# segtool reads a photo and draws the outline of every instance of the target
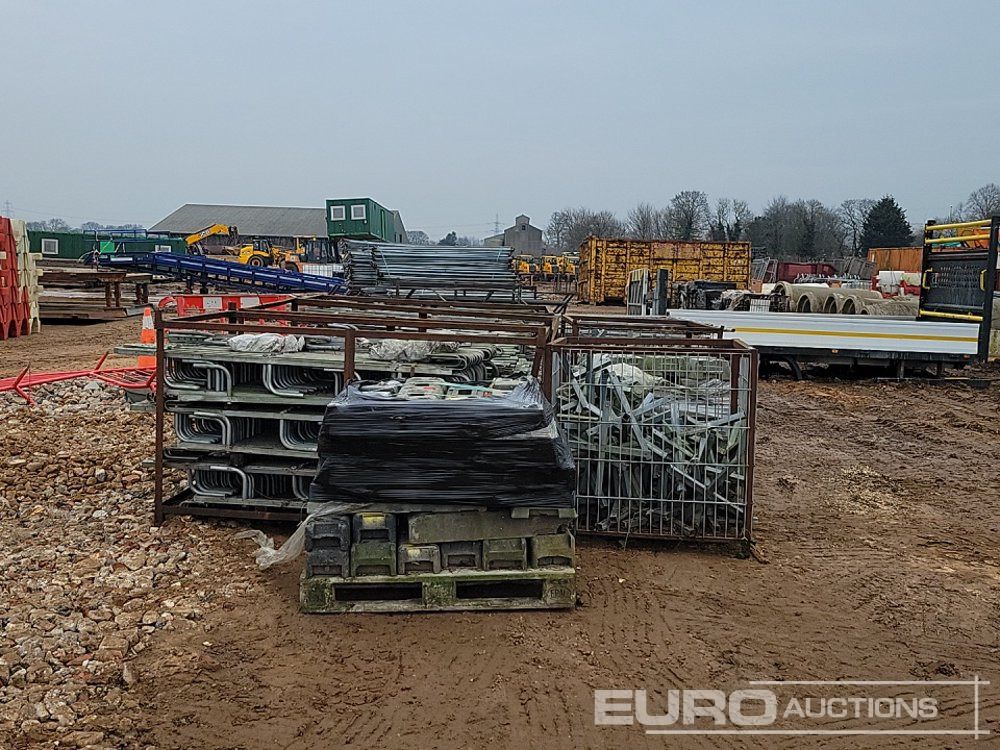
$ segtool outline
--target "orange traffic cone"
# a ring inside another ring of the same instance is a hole
[[[151,307],[146,307],[143,314],[142,324],[139,341],[140,344],[151,344],[155,345],[156,340]],[[156,368],[156,357],[154,353],[153,355],[139,355],[137,365],[141,368]]]

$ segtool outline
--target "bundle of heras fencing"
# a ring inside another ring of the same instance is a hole
[[[441,292],[463,290],[466,296],[481,296],[499,292],[514,292],[518,286],[517,276],[511,264],[511,249],[501,247],[427,246],[390,244],[360,241],[344,241],[341,246],[349,291],[373,294],[395,294],[404,292],[418,296],[440,296]]]
[[[569,448],[561,436],[537,380],[531,379],[506,396],[445,400],[420,400],[363,391],[352,385],[328,405],[318,441],[319,469],[310,489],[311,502],[457,504],[499,508],[523,507],[544,508],[572,508],[576,474]]]

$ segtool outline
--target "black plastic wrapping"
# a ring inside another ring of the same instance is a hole
[[[446,400],[416,400],[363,392],[351,385],[328,405],[319,436],[319,469],[309,491],[313,502],[343,502],[483,505],[487,507],[572,507],[576,476],[570,450],[554,422],[551,408],[542,395],[538,381],[531,378],[507,396]]]

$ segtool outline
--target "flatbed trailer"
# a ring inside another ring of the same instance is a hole
[[[895,365],[900,377],[906,368],[936,366],[940,374],[944,366],[987,361],[992,354],[1000,357],[1000,332],[992,330],[993,308],[997,295],[997,267],[1000,215],[979,221],[945,224],[930,222],[925,226],[920,302],[915,319],[860,315],[799,314],[780,312],[745,312],[725,310],[670,310],[669,317],[725,328],[724,337],[738,339],[760,351],[762,360],[786,362],[799,377],[801,363],[816,362],[854,366],[873,365]]]
[[[867,364],[925,367],[931,364],[965,364],[980,361],[980,324],[972,322],[940,322],[886,317],[705,310],[671,310],[670,317],[724,328],[724,338],[738,339],[758,350],[764,359],[787,362],[795,371],[798,365],[813,362],[859,366]]]

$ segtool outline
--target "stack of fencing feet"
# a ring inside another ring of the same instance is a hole
[[[543,348],[553,322],[548,311],[493,310],[432,302],[366,301],[361,298],[331,297],[300,297],[249,307],[171,318],[154,310],[155,350],[164,385],[155,392],[157,441],[154,483],[154,523],[162,523],[168,515],[192,515],[267,520],[301,521],[307,514],[309,484],[317,470],[317,442],[326,404],[352,379],[375,381],[431,378],[450,397],[495,391],[520,375],[540,369]],[[143,344],[115,348],[118,354],[149,355],[155,351]],[[188,481],[168,471],[180,469]]]
[[[0,341],[40,331],[39,306],[39,297],[41,290],[38,280],[42,273],[36,264],[41,255],[29,252],[28,238],[24,221],[0,217]]]
[[[187,471],[189,509],[227,510],[223,515],[247,517],[246,513],[263,512],[305,515],[309,486],[317,467],[317,443],[325,406],[344,386],[342,350],[324,349],[324,342],[307,343],[305,351],[284,353],[233,352],[224,339],[176,336],[165,355],[166,410],[173,414],[176,442],[165,451],[166,464]],[[397,376],[399,366],[410,370],[448,373],[450,379],[469,380],[466,370],[481,365],[378,362],[358,356],[359,376],[375,380]],[[462,393],[469,385],[447,383],[442,377],[428,376],[403,379],[402,383],[437,383],[445,394]],[[455,356],[475,349],[460,349]]]
[[[319,437],[320,468],[310,489],[311,513],[305,524],[306,565],[300,589],[302,610],[310,613],[569,608],[576,603],[573,491],[575,472],[566,442],[561,437],[537,381],[529,380],[505,396],[446,399],[429,383],[411,383],[393,394],[351,388],[329,405]]]

